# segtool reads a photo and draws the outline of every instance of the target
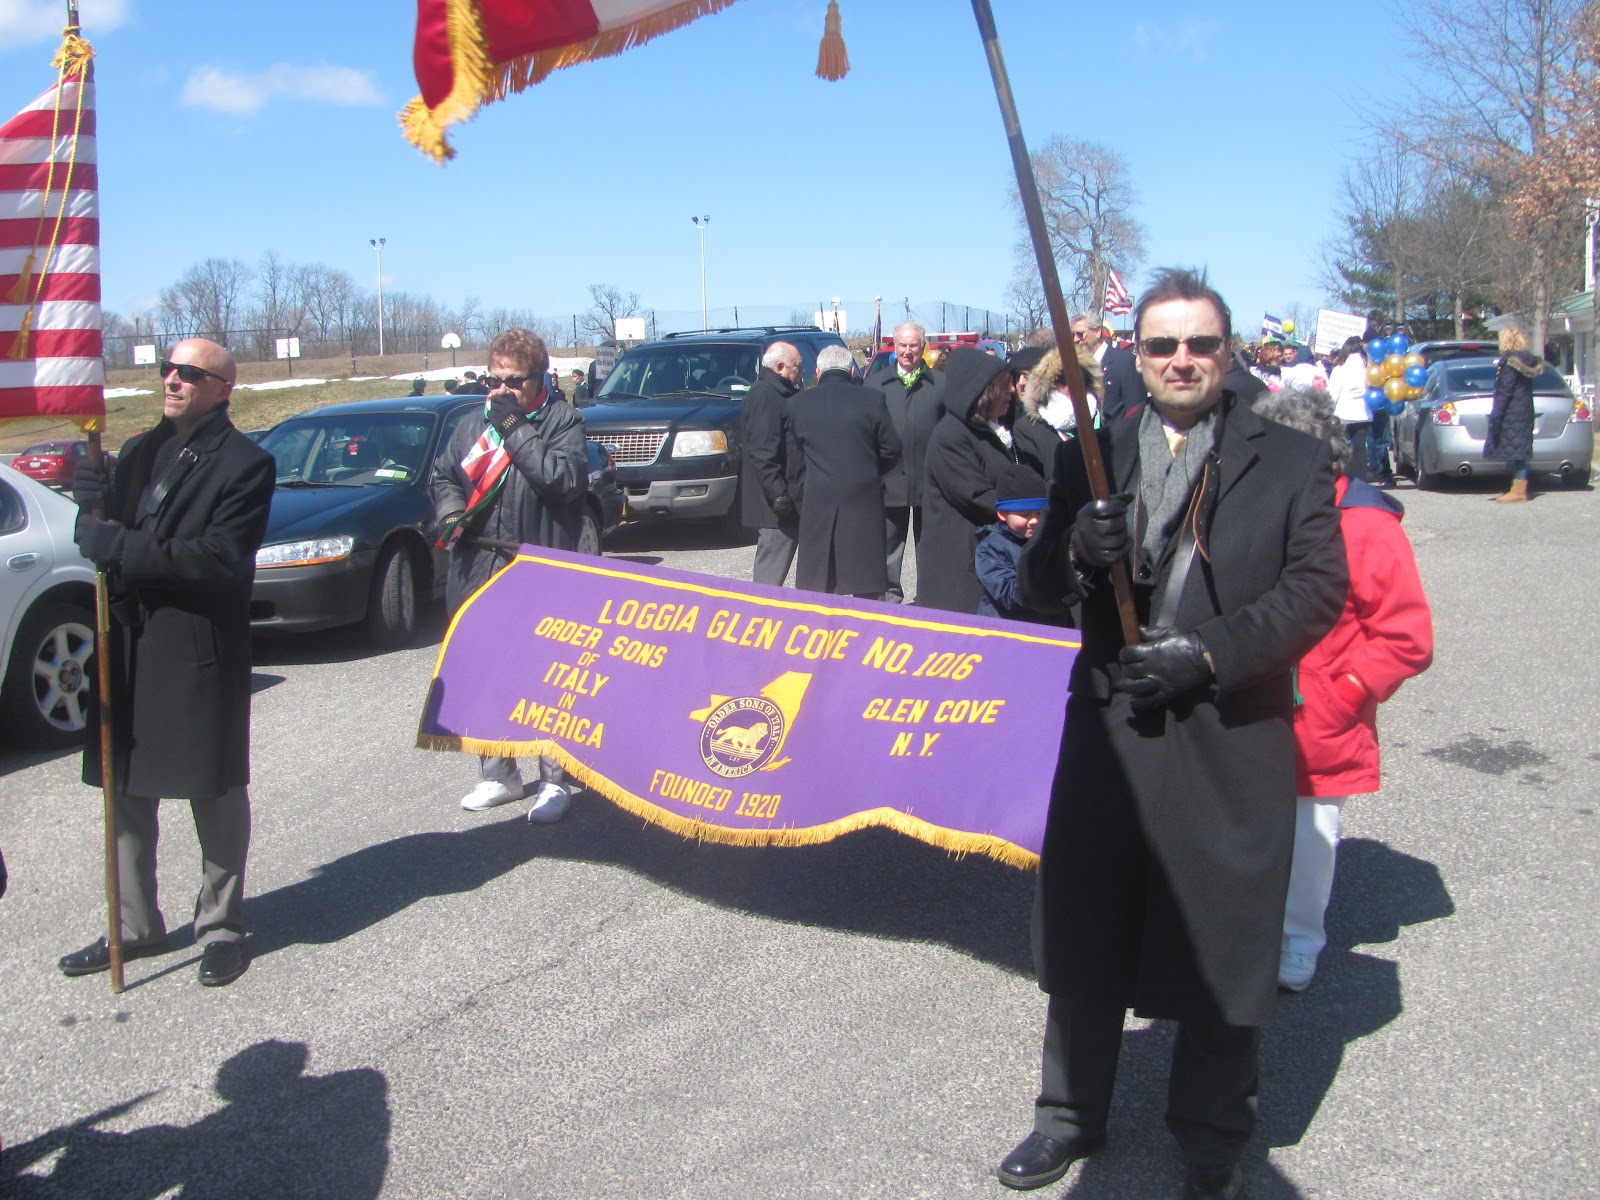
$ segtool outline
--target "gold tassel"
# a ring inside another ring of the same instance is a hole
[[[30,249],[23,263],[17,282],[7,294],[7,299],[16,303],[26,303],[35,264],[35,249]]]
[[[816,75],[826,80],[836,81],[848,74],[850,67],[841,29],[841,21],[837,0],[830,0],[825,21],[825,31],[820,45]]]
[[[24,312],[20,327],[8,352],[7,357],[13,360],[25,360],[28,356],[28,348],[33,318],[33,310],[31,307]]]

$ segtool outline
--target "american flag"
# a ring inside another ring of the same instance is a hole
[[[100,296],[98,202],[93,84],[86,82],[89,48],[80,41],[81,58],[64,55],[59,81],[0,128],[0,422],[54,416],[73,420],[86,431],[102,429],[105,415]]]
[[[1106,311],[1116,315],[1124,315],[1132,311],[1131,296],[1117,271],[1113,269],[1108,271],[1104,304]]]

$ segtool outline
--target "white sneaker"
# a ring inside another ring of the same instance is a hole
[[[562,819],[570,806],[571,795],[562,785],[551,782],[542,782],[535,793],[535,800],[527,815],[529,821],[539,823],[553,823]]]
[[[507,780],[484,779],[461,802],[461,806],[468,811],[481,811],[522,799],[524,792],[522,780],[519,773]]]
[[[1304,992],[1313,980],[1317,964],[1317,955],[1284,951],[1280,956],[1280,962],[1278,983],[1280,988],[1297,993]]]

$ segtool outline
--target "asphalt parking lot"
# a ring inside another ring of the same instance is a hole
[[[65,980],[53,964],[104,928],[99,792],[79,784],[77,757],[0,753],[0,836],[12,882],[1,904],[0,1195],[26,1197],[630,1198],[1001,1197],[992,1166],[1030,1127],[1043,1001],[1028,972],[1029,874],[873,830],[802,850],[754,850],[686,843],[586,794],[558,826],[529,826],[519,805],[472,815],[457,805],[477,777],[470,758],[412,748],[437,645],[374,656],[340,634],[257,643],[249,973],[228,989],[201,990],[183,924],[197,881],[198,853],[184,806],[166,805],[160,883],[179,949],[128,965],[129,990],[113,996],[104,976]],[[1600,905],[1600,759],[1594,618],[1600,495],[1552,490],[1526,506],[1493,506],[1485,486],[1436,494],[1399,490],[1436,617],[1437,664],[1383,709],[1385,790],[1350,803],[1322,970],[1308,994],[1284,999],[1266,1045],[1260,1129],[1248,1159],[1254,1198],[1561,1198],[1600,1195],[1600,957],[1593,932]],[[1129,1022],[1108,1149],[1041,1194],[1087,1200],[1176,1195],[1182,1164],[1161,1123],[1169,1030]],[[747,578],[753,550],[702,530],[628,529],[607,547],[616,556]]]

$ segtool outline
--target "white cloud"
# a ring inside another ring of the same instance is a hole
[[[298,67],[280,64],[256,74],[228,72],[213,66],[196,67],[190,74],[183,87],[181,102],[185,105],[217,111],[236,116],[255,116],[273,99],[283,98],[352,107],[382,105],[384,98],[372,72],[337,66]]]
[[[59,39],[64,23],[65,7],[61,0],[0,0],[0,48],[9,48],[22,45]],[[79,18],[82,32],[92,43],[96,36],[117,28],[127,19],[131,0],[81,0]]]
[[[1212,20],[1188,20],[1176,23],[1169,23],[1144,20],[1136,24],[1133,31],[1135,45],[1139,52],[1192,58],[1196,61],[1204,61],[1209,55],[1210,47],[1220,28],[1219,22]]]

